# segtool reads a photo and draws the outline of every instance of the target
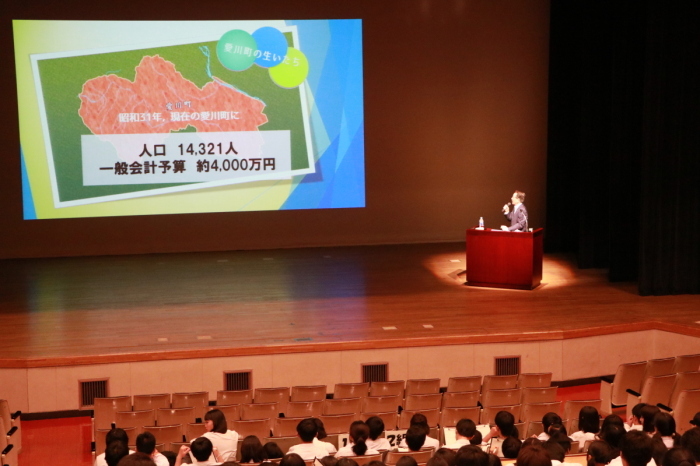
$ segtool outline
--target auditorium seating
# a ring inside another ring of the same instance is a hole
[[[447,388],[447,392],[462,392],[481,391],[482,380],[482,376],[470,376],[468,377],[453,377],[449,378]]]
[[[253,389],[249,390],[245,390],[227,391],[225,390],[217,391],[217,405],[221,405],[248,404],[253,402]]]
[[[1,432],[11,432],[14,437],[12,445],[13,444],[18,453],[22,451],[22,444],[21,439],[22,435],[21,420],[21,411],[12,412],[8,401],[0,398],[0,417],[4,424],[4,428]]]
[[[317,417],[323,414],[323,407],[325,400],[318,400],[316,401],[291,401],[287,404],[287,408],[285,412],[285,416],[290,417]]]
[[[507,375],[503,376],[489,375],[484,375],[481,388],[482,394],[486,392],[491,390],[508,389],[514,389],[517,387],[517,383],[518,375]]]
[[[176,408],[193,407],[195,410],[195,418],[203,419],[209,405],[209,393],[204,391],[200,392],[176,393],[172,393],[171,404],[171,408]]]
[[[166,394],[138,395],[133,395],[133,410],[138,411],[162,408],[171,408],[171,395],[168,393]]]
[[[254,390],[253,403],[260,404],[277,403],[278,413],[282,413],[286,412],[287,403],[289,402],[290,395],[290,391],[289,387],[279,387],[275,388],[258,388]]]
[[[626,390],[630,389],[636,391],[640,390],[642,379],[646,370],[646,361],[634,363],[622,364],[618,367],[617,371],[612,380],[605,378],[601,379],[600,395],[601,401],[601,409],[598,411],[604,416],[612,414],[613,408],[617,406],[624,406],[627,400],[627,394]]]
[[[318,401],[326,400],[327,387],[324,385],[313,385],[311,386],[295,386],[291,387],[291,392],[290,401],[293,402]]]
[[[434,393],[432,394],[413,394],[409,395],[407,394],[403,405],[406,410],[411,410],[440,409],[442,402],[442,394],[438,393]]]
[[[404,398],[405,382],[406,381],[400,380],[398,381],[376,382],[372,382],[370,386],[369,396],[390,396],[395,395]]]
[[[184,426],[188,424],[196,422],[196,412],[194,407],[185,407],[183,408],[160,408],[156,410],[155,409],[157,425],[181,425],[183,430],[183,434],[185,434]],[[153,423],[148,425],[154,425]]]
[[[376,416],[381,418],[384,424],[386,430],[393,430],[397,429],[398,421],[398,414],[396,410],[392,412],[363,412],[361,415],[361,420],[365,421],[371,417]]]
[[[521,404],[536,403],[548,403],[556,401],[556,396],[558,387],[526,387],[521,389]]]
[[[117,427],[135,427],[137,435],[143,432],[145,426],[154,426],[156,419],[156,410],[144,410],[142,411],[120,411],[116,413],[115,423]],[[169,423],[172,424],[180,424],[178,423]]]
[[[676,374],[647,377],[644,381],[641,389],[639,392],[629,389],[627,391],[627,402],[626,419],[632,415],[632,408],[638,403],[645,403],[654,405],[660,403],[665,405],[669,403],[671,395],[676,378]]]
[[[512,405],[521,404],[521,389],[513,388],[509,389],[493,389],[482,392],[481,399],[481,404],[486,407]]]
[[[668,405],[664,406],[659,406],[668,411],[670,411],[676,404],[681,392],[685,390],[700,388],[700,371],[694,371],[692,372],[682,372],[677,374],[673,389],[672,390]]]
[[[700,354],[695,354],[693,355],[682,355],[676,356],[673,371],[675,373],[700,371]]]
[[[551,371],[547,373],[523,373],[518,375],[517,382],[517,388],[543,388],[551,386],[552,375]]]
[[[442,409],[447,408],[451,408],[470,407],[477,406],[480,398],[480,393],[477,389],[476,391],[460,392],[445,392],[443,395],[441,407]]]
[[[360,383],[343,383],[335,384],[334,388],[333,399],[346,398],[362,398],[368,396],[370,383],[366,382]]]
[[[397,452],[391,451],[387,452],[386,456],[384,461],[387,466],[394,465],[398,462],[398,460],[405,456],[409,456],[415,459],[417,463],[426,463],[431,457],[434,451],[430,450],[424,450],[426,451],[410,452]]]
[[[339,399],[328,399],[323,401],[322,415],[337,415],[358,413],[361,411],[363,398],[341,398]]]
[[[405,390],[405,396],[414,395],[432,394],[436,394],[440,392],[441,383],[440,379],[435,378],[433,379],[410,379],[406,381]]]
[[[384,396],[370,396],[361,400],[361,412],[389,412],[393,411],[398,412],[399,406],[402,406],[402,397],[398,395],[386,395]]]

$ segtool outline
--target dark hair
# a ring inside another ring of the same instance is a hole
[[[613,459],[619,455],[619,451],[615,448],[611,447],[606,441],[596,440],[591,443],[587,452],[588,458],[588,466],[593,466],[596,464],[608,464]]]
[[[560,424],[554,424],[549,426],[549,428],[545,431],[550,437],[558,435],[558,434],[567,435],[566,427],[564,425]]]
[[[263,449],[268,459],[276,459],[283,458],[284,452],[280,448],[276,442],[272,441],[267,442],[263,445]]]
[[[654,420],[654,425],[655,429],[660,436],[673,437],[675,443],[678,436],[676,432],[676,426],[675,419],[668,413],[664,412],[660,412],[655,415]]]
[[[444,458],[433,456],[427,461],[426,466],[449,466],[447,462],[446,462]]]
[[[637,418],[637,419],[641,420],[642,415],[641,414],[642,408],[648,405],[645,403],[637,403],[632,409],[632,416]]]
[[[549,427],[556,424],[563,424],[561,417],[556,413],[552,412],[547,412],[542,418],[543,431],[548,432]]]
[[[382,461],[376,460],[374,460],[372,461],[363,466],[386,466],[386,464]],[[326,466],[325,464],[324,466]],[[332,466],[334,466],[333,464]]]
[[[494,454],[489,453],[488,456],[488,465],[491,466],[502,466],[502,463],[499,457]]]
[[[600,429],[600,419],[598,411],[595,407],[589,406],[585,406],[580,409],[579,415],[579,430],[585,433],[598,433]]]
[[[425,442],[426,438],[426,434],[423,428],[419,425],[411,425],[407,431],[405,435],[405,440],[409,450],[414,451],[419,451],[423,446]]]
[[[549,455],[542,445],[531,445],[525,448],[521,448],[516,463],[519,466],[553,466]]]
[[[177,458],[177,454],[174,452],[169,450],[165,450],[161,452],[160,452],[168,461],[170,466],[174,466]]]
[[[476,424],[472,420],[468,419],[462,419],[457,422],[456,429],[457,433],[463,437],[469,438],[473,437],[476,430]]]
[[[142,452],[135,452],[124,457],[118,462],[118,466],[156,466],[154,461],[149,454]]]
[[[524,448],[532,446],[542,446],[543,442],[537,438],[530,437],[522,441],[521,449]]]
[[[609,425],[615,425],[619,426],[623,428],[625,424],[623,419],[618,415],[614,414],[610,414],[604,418],[602,423],[601,426],[601,430],[602,430]]]
[[[212,453],[213,449],[213,444],[208,438],[204,437],[199,437],[191,442],[190,446],[190,450],[192,454],[197,461],[205,461],[209,458]]]
[[[643,423],[643,431],[650,434],[654,432],[654,419],[656,415],[660,412],[659,408],[653,405],[648,405],[648,404],[641,408],[641,419]]]
[[[545,443],[550,442],[559,444],[562,448],[566,455],[571,449],[572,442],[570,437],[568,437],[564,432],[564,434],[557,432],[550,436],[550,438]]]
[[[319,459],[320,463],[324,466],[336,466],[339,459],[339,458],[334,457],[329,455]]]
[[[662,464],[659,466],[695,466],[696,462],[694,457],[692,453],[686,449],[678,447],[669,450],[664,457]]]
[[[403,456],[397,460],[396,466],[417,466],[417,462],[415,458],[411,456]]]
[[[136,451],[144,453],[150,455],[154,452],[156,445],[156,438],[151,432],[147,431],[138,435],[136,439]]]
[[[105,460],[108,466],[116,466],[121,459],[129,454],[129,450],[126,443],[117,440],[109,443],[105,450]]]
[[[267,459],[263,446],[258,437],[254,435],[249,435],[243,439],[240,449],[241,463],[259,463]]]
[[[344,458],[340,458],[337,464],[337,466],[358,466],[358,464],[356,461],[349,457],[342,457]]]
[[[604,441],[612,447],[612,448],[619,449],[620,441],[626,432],[625,427],[609,423],[602,428],[599,435],[600,439]]]
[[[694,458],[696,462],[700,462],[700,427],[695,427],[686,431],[681,437],[681,446],[686,449],[690,451]]]
[[[410,427],[417,426],[423,429],[427,436],[430,432],[430,428],[427,419],[425,415],[421,413],[415,413],[411,418],[410,423]]]
[[[317,434],[316,436],[320,441],[328,436],[326,432],[325,427],[322,420],[318,418],[310,418],[315,422],[317,429]]]
[[[369,429],[369,439],[376,440],[380,436],[385,429],[385,426],[383,421],[380,417],[376,416],[371,416],[365,421]]]
[[[105,445],[109,445],[112,441],[121,441],[128,445],[129,441],[129,437],[125,430],[118,428],[113,428],[107,432],[105,439]]]
[[[460,448],[457,453],[455,460],[455,466],[489,466],[489,455],[483,451],[480,447],[472,445],[467,445]]]
[[[639,431],[629,431],[621,438],[620,445],[621,455],[630,466],[646,466],[648,462],[652,459],[653,443],[651,439],[646,433]]]
[[[211,420],[213,423],[213,427],[212,431],[219,433],[226,433],[228,429],[226,419],[224,413],[220,410],[214,409],[205,413],[204,420]]]
[[[318,430],[315,421],[311,418],[307,418],[299,422],[296,429],[299,436],[304,442],[308,443],[313,441],[317,434]]]
[[[658,436],[651,437],[652,443],[652,456],[654,460],[657,465],[661,464],[666,453],[667,453],[668,449],[662,439]]]
[[[566,452],[559,442],[551,440],[544,442],[543,446],[549,456],[551,460],[556,460],[563,463],[565,456]]]
[[[294,453],[290,453],[283,456],[279,464],[281,466],[306,466],[304,460],[298,454]]]
[[[438,449],[434,454],[433,457],[441,458],[450,466],[454,466],[455,462],[456,453],[454,450],[442,447]]]
[[[481,445],[483,442],[483,436],[480,431],[476,430],[475,434],[474,435],[470,440],[470,444],[473,445]]]
[[[507,411],[499,411],[496,415],[494,421],[503,436],[507,436],[518,437],[518,429],[514,426],[515,422],[515,418],[513,414]]]
[[[364,455],[368,449],[366,442],[369,437],[369,429],[367,425],[362,421],[355,421],[350,425],[349,436],[354,444],[352,447],[352,450],[355,455],[360,456]]]
[[[501,449],[504,457],[508,459],[516,459],[520,450],[522,443],[518,438],[512,437],[508,437],[502,442]]]

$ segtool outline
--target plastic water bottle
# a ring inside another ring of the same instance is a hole
[[[479,220],[479,229],[483,229],[484,228],[484,224],[483,217],[480,217]]]

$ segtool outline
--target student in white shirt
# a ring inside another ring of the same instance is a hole
[[[587,440],[595,440],[596,435],[600,430],[600,417],[596,408],[591,406],[583,406],[579,413],[579,431],[573,433],[569,436],[573,441],[579,443],[579,450],[583,449]]]
[[[169,466],[169,460],[156,449],[156,437],[150,432],[146,431],[138,435],[136,439],[136,446],[137,452],[140,452],[150,456],[156,464],[156,466]]]
[[[426,436],[425,441],[423,445],[424,448],[432,447],[434,451],[440,448],[440,442],[436,439],[429,436],[430,430],[427,419],[422,413],[417,413],[412,416],[410,423],[410,427],[417,426],[421,428],[425,432]],[[409,448],[404,437],[404,439],[400,444],[399,447],[403,449]]]
[[[302,442],[289,448],[287,454],[297,454],[304,460],[312,460],[316,458],[320,459],[328,455],[328,451],[324,446],[315,444],[314,441],[316,438],[318,431],[315,421],[310,417],[299,422],[297,426],[297,433]]]
[[[379,437],[385,430],[385,425],[382,419],[377,416],[372,416],[365,421],[369,429],[369,438],[366,443],[369,449],[380,451],[386,451],[391,449],[391,445],[388,439]]]
[[[220,462],[235,460],[239,436],[236,431],[228,430],[224,413],[217,409],[209,410],[205,415],[204,420],[205,427],[207,431],[202,437],[209,439],[213,445],[214,451],[214,459]]]
[[[213,466],[221,463],[212,460],[213,450],[214,448],[211,440],[205,437],[200,437],[191,441],[190,446],[184,445],[181,446],[176,459],[175,466],[182,466],[184,457],[189,454],[193,465],[200,466]]]
[[[107,432],[105,440],[105,448],[107,448],[112,442],[117,441],[124,443],[124,445],[128,445],[129,441],[128,434],[123,429],[119,428],[114,428]],[[105,457],[105,453],[104,451],[100,454],[96,458],[93,466],[108,466]],[[127,450],[128,454],[133,453],[133,451]]]
[[[456,429],[456,440],[453,444],[445,445],[445,447],[450,449],[457,450],[463,446],[471,444],[471,441],[474,437],[476,433],[476,424],[472,420],[468,419],[462,419],[457,422]]]
[[[550,426],[555,425],[562,425],[563,423],[561,417],[556,413],[552,412],[548,412],[542,417],[543,432],[536,437],[538,439],[544,442],[548,440],[550,436],[549,431]]]
[[[612,466],[620,465],[625,466],[655,466],[656,464],[652,457],[653,449],[653,441],[646,433],[635,430],[626,433],[621,440],[620,445],[620,456],[612,460],[608,465]]]
[[[329,456],[333,456],[337,451],[336,446],[329,442],[323,441],[327,436],[323,422],[318,418],[312,418],[316,424],[317,428],[317,433],[316,437],[313,442],[316,446],[321,446],[327,450]]]
[[[369,438],[369,427],[362,421],[355,421],[350,425],[349,436],[350,443],[346,446],[339,449],[335,456],[336,458],[379,454],[379,452],[375,450],[369,449],[366,442]]]
[[[263,446],[258,437],[254,435],[249,435],[243,439],[240,450],[240,464],[251,463],[260,463],[268,459],[264,451]]]
[[[555,441],[546,441],[543,445],[548,454],[551,458],[552,466],[561,466],[564,461],[565,457],[565,453],[564,449],[560,444]]]
[[[659,412],[654,418],[654,426],[655,430],[654,437],[659,437],[667,448],[670,449],[676,446],[680,443],[680,437],[676,432],[676,424],[674,418],[669,413]]]

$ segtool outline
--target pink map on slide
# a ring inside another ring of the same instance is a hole
[[[133,82],[112,74],[98,77],[85,82],[80,96],[81,102],[79,113],[85,124],[94,134],[122,134],[167,133],[181,130],[191,126],[202,132],[255,131],[268,120],[263,112],[265,105],[262,101],[248,96],[215,77],[200,89],[192,82],[184,78],[172,63],[157,55],[144,57],[136,68],[136,74]]]

